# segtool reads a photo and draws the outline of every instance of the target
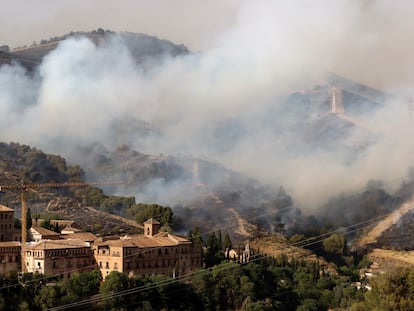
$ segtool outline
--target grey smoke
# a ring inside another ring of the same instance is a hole
[[[409,139],[413,129],[405,98],[411,95],[408,86],[412,83],[414,62],[411,53],[414,32],[409,14],[412,3],[405,1],[379,1],[321,1],[278,1],[240,2],[234,24],[216,38],[206,51],[172,58],[166,56],[157,64],[144,67],[136,64],[122,40],[115,37],[108,43],[98,47],[85,38],[68,39],[46,57],[34,77],[30,78],[17,66],[0,67],[0,93],[1,111],[8,121],[0,124],[1,140],[27,143],[51,152],[61,153],[79,164],[88,159],[79,156],[77,147],[98,144],[110,150],[124,142],[143,153],[185,154],[213,159],[234,170],[256,178],[276,188],[283,185],[299,206],[313,208],[321,204],[332,194],[360,189],[371,179],[384,180],[386,188],[394,190],[413,162],[414,143]],[[326,71],[333,71],[402,97],[392,96],[377,110],[359,116],[366,129],[348,130],[346,139],[352,143],[365,142],[370,135],[375,136],[375,143],[370,143],[358,154],[335,143],[320,148],[309,145],[300,128],[303,124],[295,118],[303,115],[300,106],[286,106],[286,98],[293,92],[307,90],[322,82]],[[144,134],[140,129],[128,131],[135,123],[147,126],[152,130]],[[126,119],[125,127],[117,130],[124,136],[113,135],[113,126]],[[158,188],[156,196],[163,196]],[[154,181],[154,190],[160,185]]]

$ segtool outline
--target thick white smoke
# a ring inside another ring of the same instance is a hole
[[[333,71],[351,78],[395,93],[413,82],[413,60],[409,52],[412,47],[414,31],[409,15],[410,1],[385,1],[319,1],[241,1],[235,25],[218,36],[211,48],[200,53],[185,55],[174,58],[165,56],[158,65],[148,66],[137,65],[120,39],[115,37],[105,44],[97,46],[85,38],[67,40],[45,58],[37,74],[30,79],[19,66],[4,66],[0,68],[0,109],[5,121],[0,126],[1,140],[27,143],[45,150],[65,155],[74,162],[81,162],[75,147],[99,143],[111,149],[123,143],[128,143],[143,153],[186,154],[211,158],[231,168],[277,187],[282,184],[300,205],[314,207],[333,194],[363,187],[369,179],[383,179],[391,187],[399,183],[413,161],[414,143],[408,139],[413,129],[405,102],[394,97],[373,114],[364,114],[361,121],[377,140],[357,156],[334,144],[329,148],[310,148],[304,139],[288,127],[282,131],[284,122],[290,124],[292,113],[281,107],[285,95],[311,88],[326,71]],[[124,121],[133,122],[126,126],[143,121],[160,134],[146,136],[124,128],[123,136],[113,135],[114,125]],[[357,130],[348,135],[349,142],[365,141],[366,131]]]

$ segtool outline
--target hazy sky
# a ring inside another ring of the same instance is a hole
[[[207,48],[214,37],[233,23],[238,10],[238,0],[100,0],[38,0],[34,1],[26,0],[0,0],[1,7],[6,9],[0,11],[0,45],[6,44],[12,47],[16,47],[67,33],[71,31],[89,31],[100,27],[115,31],[128,31],[145,33],[186,45],[192,50],[197,50]]]
[[[325,1],[208,0],[37,0],[0,0],[1,7],[6,9],[0,10],[0,45],[6,44],[13,48],[64,34],[73,31],[88,31],[99,28],[117,31],[141,32],[186,45],[191,51],[208,50],[238,35],[237,41],[248,40],[253,44],[262,37],[283,35],[287,34],[295,36],[288,44],[296,40],[302,40],[299,45],[306,48],[299,52],[307,53],[309,47],[313,53],[317,48],[321,58],[335,59],[328,69],[375,87],[389,87],[389,80],[394,84],[410,86],[407,82],[413,76],[411,68],[414,45],[414,24],[412,20],[414,2],[410,0],[347,0]],[[272,28],[282,26],[283,29]]]

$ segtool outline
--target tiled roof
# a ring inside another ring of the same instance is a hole
[[[145,224],[159,224],[161,223],[156,220],[152,218],[148,219],[148,220],[143,223]]]
[[[70,239],[66,240],[42,240],[27,247],[27,250],[47,250],[62,249],[89,247],[88,244],[81,240],[73,240]]]
[[[21,243],[17,241],[9,241],[5,242],[0,242],[0,248],[7,247],[20,247],[21,245]]]
[[[79,239],[83,241],[90,242],[95,241],[98,237],[92,233],[90,232],[74,232],[76,233],[66,234],[62,235],[62,238],[65,239]]]
[[[2,205],[0,205],[0,212],[14,212],[14,210],[6,206]]]
[[[42,227],[37,226],[33,226],[29,229],[35,231],[41,235],[44,236],[56,236],[60,235],[59,233],[52,231]]]
[[[110,240],[103,242],[96,243],[99,245],[107,245],[115,247],[136,247],[141,248],[160,247],[175,246],[181,244],[188,244],[192,243],[189,240],[172,234],[161,232],[154,236],[137,235],[125,237],[117,240]]]

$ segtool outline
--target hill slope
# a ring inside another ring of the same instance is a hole
[[[123,32],[118,33],[108,30],[106,30],[100,29],[89,32],[72,32],[59,37],[50,38],[49,40],[41,40],[39,44],[34,44],[28,47],[22,47],[11,50],[6,46],[0,47],[0,65],[15,62],[19,63],[29,70],[34,70],[42,61],[46,55],[58,47],[61,42],[67,39],[85,37],[89,39],[97,45],[101,45],[112,39],[117,34],[121,41],[125,44],[133,58],[138,62],[142,62],[147,59],[158,57],[165,55],[175,56],[183,54],[189,53],[188,49],[183,45],[178,45],[174,44],[170,41],[140,33]]]

